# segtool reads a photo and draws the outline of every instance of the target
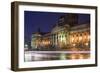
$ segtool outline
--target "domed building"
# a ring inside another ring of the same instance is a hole
[[[52,35],[48,32],[44,33],[42,31],[41,33],[39,29],[37,32],[32,34],[31,44],[31,48],[35,50],[47,50],[44,48],[48,48],[50,45],[50,35]]]
[[[41,43],[41,35],[38,31],[37,33],[33,33],[32,36],[31,45],[32,49],[35,49],[39,47]]]

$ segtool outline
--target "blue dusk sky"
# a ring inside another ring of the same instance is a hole
[[[47,12],[43,12],[29,11],[24,11],[24,24],[25,22],[24,27],[24,36],[25,40],[30,41],[31,39],[32,33],[39,31],[38,30],[39,28],[41,32],[50,32],[55,24],[58,22],[59,17],[63,15],[67,15],[67,13],[61,13]],[[84,23],[88,21],[90,21],[90,15],[88,14],[78,14],[78,22],[79,24]]]

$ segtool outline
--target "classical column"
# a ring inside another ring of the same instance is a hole
[[[54,46],[56,42],[55,34],[54,35]]]
[[[56,44],[56,33],[55,35],[55,46]]]
[[[57,38],[56,37],[57,40],[57,47],[58,45],[58,33],[56,34]]]
[[[54,47],[54,34],[52,34],[52,44]]]

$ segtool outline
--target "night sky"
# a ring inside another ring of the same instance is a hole
[[[41,32],[50,32],[53,27],[58,21],[59,17],[63,15],[67,15],[67,13],[60,13],[46,12],[38,12],[28,11],[24,11],[24,24],[25,22],[24,27],[24,34],[25,38],[24,36],[25,40],[26,41],[30,41],[31,39],[32,32],[33,33],[38,31],[39,28]],[[79,14],[78,17],[79,18],[78,21],[79,24],[84,23],[90,20],[90,15],[88,14]]]

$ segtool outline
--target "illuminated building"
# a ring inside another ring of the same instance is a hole
[[[49,47],[50,43],[50,34],[48,33],[43,33],[39,31],[41,30],[38,30],[38,32],[32,34],[31,47],[33,49],[39,49],[44,48],[47,47],[45,48]]]
[[[41,36],[39,32],[35,33],[32,33],[35,35],[32,35],[31,46],[33,48],[39,48],[41,44]]]
[[[74,46],[75,48],[75,45],[78,49],[78,47],[83,48],[81,47],[85,48],[89,48],[90,44],[90,26],[87,24],[81,24],[83,25],[79,25],[71,28],[70,35],[70,46]]]
[[[78,23],[77,16],[77,14],[75,18],[75,14],[73,15],[72,13],[71,15],[67,16],[69,17],[63,16],[62,15],[58,21],[58,25],[57,23],[56,26],[52,29],[51,33],[52,37],[51,41],[52,39],[52,45],[54,45],[60,48],[66,49],[69,48],[74,48],[72,47],[76,48],[74,47],[79,48],[89,48],[86,50],[89,50],[90,42],[90,27],[88,23],[86,24],[82,24],[78,25],[72,24],[74,23]],[[71,21],[72,18],[72,22]]]
[[[52,45],[54,45],[56,47],[62,48],[68,45],[69,43],[69,25],[61,26],[58,25],[54,28],[53,28],[51,32],[52,38],[51,37]]]
[[[49,48],[49,49],[53,47],[54,48],[59,50],[64,49],[69,50],[73,48],[73,47],[75,48],[79,48],[79,50],[90,50],[90,28],[89,23],[82,24],[78,24],[78,15],[76,14],[68,14],[67,16],[65,15],[66,16],[61,16],[58,21],[58,24],[57,22],[53,28],[52,28],[51,32],[43,34],[39,31],[40,32],[34,33],[32,35],[31,45],[32,49],[36,48],[34,49],[39,48]],[[86,49],[81,49],[84,48]]]

